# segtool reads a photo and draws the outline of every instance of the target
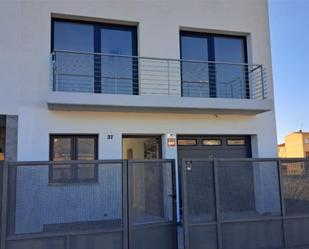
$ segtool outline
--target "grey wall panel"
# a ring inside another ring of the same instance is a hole
[[[7,242],[7,249],[66,249],[66,242],[65,237],[55,237],[57,238],[41,239],[35,239],[23,240],[11,241]]]
[[[139,228],[134,228],[132,232],[132,249],[176,249],[177,247],[177,227],[173,225],[162,225],[164,226],[151,227],[143,226],[139,226]]]
[[[200,226],[190,227],[189,230],[189,243],[190,249],[212,249],[217,248],[217,230],[215,225],[210,225],[212,226]]]
[[[105,222],[108,228],[120,227],[122,218],[122,181],[121,164],[113,165],[114,164],[99,166],[99,170],[98,183],[90,184],[67,184],[62,186],[52,185],[48,183],[48,166],[38,166],[18,167],[16,174],[16,191],[15,234],[32,233],[38,233],[52,229],[55,230],[55,226],[60,229],[59,224],[63,224],[62,231],[66,226],[71,224],[76,227],[76,222],[83,229],[87,228],[88,229],[93,226],[98,227],[98,222]],[[13,206],[10,210],[14,210]]]
[[[309,238],[308,234],[309,228],[309,218],[305,219],[306,218],[302,218],[300,219],[294,219],[288,220],[287,219],[286,224],[287,242],[289,247],[297,247],[302,246],[309,245]]]
[[[73,249],[122,249],[123,247],[123,241],[122,232],[117,232],[113,233],[95,234],[72,236],[70,239],[70,248]]]
[[[282,221],[259,221],[257,222],[248,222],[236,223],[224,224],[222,227],[222,233],[223,249],[283,249],[283,242]]]

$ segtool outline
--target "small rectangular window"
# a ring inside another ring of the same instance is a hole
[[[177,143],[179,146],[193,146],[197,145],[197,140],[193,139],[179,139]]]
[[[309,144],[309,138],[305,138],[304,141],[305,144]]]
[[[221,139],[204,139],[203,141],[203,145],[210,146],[220,146],[222,144]]]
[[[246,144],[245,139],[227,139],[227,145],[233,145],[231,146],[236,145],[244,145]]]
[[[55,161],[59,161],[84,160],[97,160],[98,158],[97,152],[98,148],[97,135],[52,135],[50,139],[50,160]],[[98,169],[97,165],[93,164],[73,164],[67,163],[61,164],[57,163],[50,166],[49,177],[51,183],[76,183],[93,182],[97,182]]]

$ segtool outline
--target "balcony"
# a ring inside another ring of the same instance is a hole
[[[48,107],[52,110],[97,110],[165,112],[195,113],[226,113],[249,114],[253,115],[271,110],[273,104],[267,97],[267,92],[265,80],[265,71],[261,65],[220,62],[154,58],[80,52],[57,50],[52,53],[52,77],[48,99]]]

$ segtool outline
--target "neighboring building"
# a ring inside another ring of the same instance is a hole
[[[278,145],[278,153],[279,157],[284,158],[298,158],[309,157],[309,132],[303,132],[301,129],[300,131],[289,133],[284,139],[284,143]]]

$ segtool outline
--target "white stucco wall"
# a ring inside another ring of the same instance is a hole
[[[47,102],[50,76],[49,71],[51,36],[51,16],[72,15],[81,19],[108,22],[135,24],[138,26],[138,52],[140,56],[180,58],[179,37],[179,30],[201,31],[228,34],[247,35],[249,63],[263,64],[267,71],[267,79],[268,99],[273,102],[273,90],[269,34],[267,4],[266,0],[252,0],[240,1],[236,0],[216,1],[211,0],[199,1],[195,0],[135,1],[122,0],[116,1],[94,1],[90,0],[76,1],[69,0],[65,1],[38,1],[0,1],[0,114],[13,114],[19,116],[18,127],[18,160],[49,160],[49,133],[97,133],[99,137],[99,159],[122,159],[122,134],[161,134],[163,138],[163,157],[177,159],[177,147],[166,147],[166,134],[237,134],[252,135],[253,157],[277,157],[277,143],[274,110],[259,115],[228,115],[155,113],[68,111],[48,111]],[[257,191],[256,196],[262,204],[257,207],[262,211],[268,210],[263,201],[271,198],[263,197]],[[258,187],[269,190],[271,186],[266,185],[262,182]],[[23,210],[18,210],[17,215],[24,216]],[[114,139],[107,139],[107,134],[112,134]],[[256,179],[263,179],[259,171]],[[69,188],[68,195],[76,194]],[[19,198],[17,203],[23,204],[23,199]],[[20,185],[20,189],[27,190],[25,186]]]
[[[140,56],[146,56],[176,58],[180,58],[179,35],[179,29],[224,33],[244,34],[248,36],[248,44],[249,62],[264,65],[267,70],[268,98],[273,102],[273,93],[267,5],[266,1],[251,0],[243,1],[146,1],[86,1],[67,1],[9,1],[0,3],[0,28],[1,34],[0,55],[0,114],[19,114],[18,153],[18,160],[47,160],[49,151],[49,133],[99,133],[99,159],[116,159],[122,156],[121,140],[122,134],[137,133],[165,134],[169,133],[182,134],[238,134],[255,135],[254,156],[267,157],[276,156],[276,135],[274,111],[252,116],[229,115],[187,114],[165,114],[94,112],[82,112],[52,111],[48,110],[46,102],[49,85],[49,64],[51,33],[51,16],[57,14],[91,17],[98,21],[106,21],[115,20],[138,25],[138,43]],[[164,148],[166,157],[177,157],[176,148]],[[113,140],[107,140],[107,134],[114,134]]]

